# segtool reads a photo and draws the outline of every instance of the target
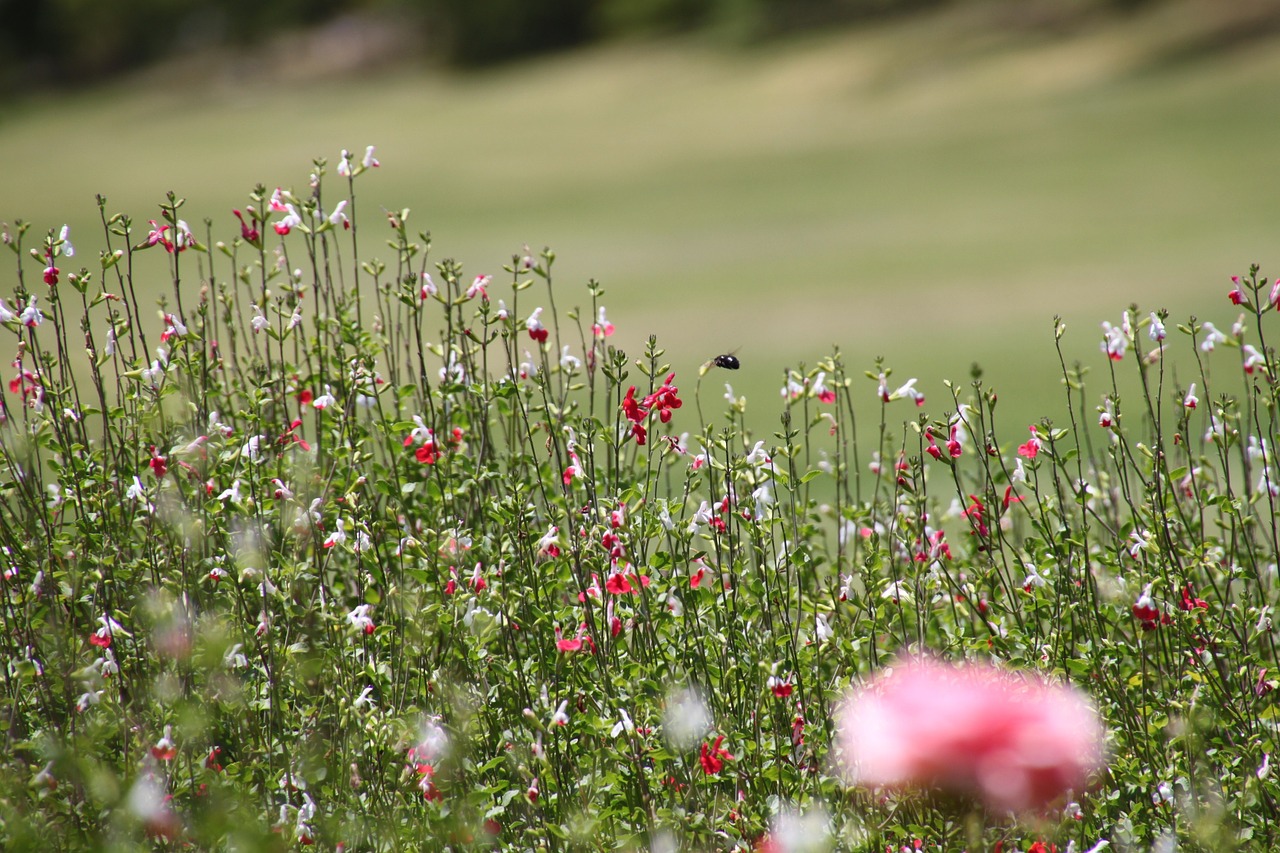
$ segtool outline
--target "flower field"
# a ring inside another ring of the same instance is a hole
[[[752,365],[747,354],[708,352],[703,363],[669,364],[654,337],[640,353],[619,351],[603,285],[557,280],[554,251],[516,250],[502,270],[464,270],[414,228],[411,210],[365,211],[356,190],[379,162],[374,149],[316,162],[309,187],[253,190],[237,211],[203,211],[171,194],[146,223],[101,206],[99,235],[10,223],[0,314],[10,367],[0,429],[0,553],[5,749],[0,754],[0,845],[6,849],[677,850],[1051,851],[1269,849],[1276,841],[1275,720],[1277,571],[1277,360],[1265,338],[1280,292],[1256,267],[1223,287],[1223,315],[1206,322],[1131,308],[1103,325],[1095,365],[1061,364],[1070,421],[995,430],[1000,397],[980,377],[937,400],[880,361],[853,366],[841,352],[815,353],[812,365]],[[778,371],[777,433],[750,435],[732,378],[747,370]],[[141,269],[161,258],[169,276],[159,305],[139,300]],[[1122,374],[1143,390],[1120,398]]]

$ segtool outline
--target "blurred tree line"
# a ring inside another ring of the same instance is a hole
[[[897,14],[972,0],[269,0],[0,0],[0,91],[31,85],[75,85],[162,58],[204,48],[261,44],[281,32],[323,24],[341,16],[378,15],[392,17],[415,28],[423,55],[457,66],[481,66],[619,36],[715,29],[746,41],[829,24]],[[1049,0],[1086,8],[1130,9],[1157,0]]]

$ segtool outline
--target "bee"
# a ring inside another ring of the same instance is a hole
[[[736,355],[736,350],[729,353],[718,355],[701,365],[699,372],[699,377],[703,376],[714,367],[718,367],[731,370],[738,370],[740,367],[740,362]]]
[[[736,355],[730,353],[716,356],[712,361],[715,366],[731,370],[736,370],[740,368],[740,363]]]

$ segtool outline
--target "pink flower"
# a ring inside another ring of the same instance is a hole
[[[1025,444],[1019,446],[1017,451],[1020,456],[1029,459],[1035,459],[1041,448],[1041,444],[1037,436],[1035,427],[1031,425],[1030,429],[1032,436]]]
[[[1014,673],[986,665],[951,666],[927,660],[909,660],[881,673],[851,695],[842,708],[838,725],[846,775],[856,785],[934,787],[977,797],[993,810],[1026,812],[1041,809],[1069,789],[1080,789],[1102,762],[1103,730],[1094,709],[1085,697],[1072,687],[1050,683],[1033,675]]]

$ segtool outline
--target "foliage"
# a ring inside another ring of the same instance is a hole
[[[178,847],[420,849],[423,845],[488,848],[749,847],[770,838],[861,850],[1048,845],[1140,849],[1175,838],[1189,849],[1265,848],[1275,841],[1274,708],[1276,573],[1276,361],[1262,334],[1280,295],[1253,269],[1230,294],[1244,313],[1229,334],[1193,319],[1176,329],[1197,360],[1192,388],[1165,377],[1166,316],[1128,311],[1104,336],[1109,391],[1096,412],[1086,404],[1085,368],[1062,364],[1072,423],[1034,425],[1022,444],[993,434],[998,397],[978,376],[937,408],[880,362],[858,379],[838,352],[787,371],[779,432],[758,440],[742,426],[746,402],[727,388],[723,407],[703,409],[702,379],[733,375],[714,364],[671,370],[654,338],[637,359],[611,346],[602,285],[588,283],[585,306],[566,309],[552,251],[515,253],[501,275],[472,275],[436,252],[404,208],[378,220],[388,261],[374,255],[354,192],[378,164],[370,151],[316,164],[308,192],[254,190],[243,209],[191,228],[175,195],[145,227],[101,204],[103,247],[90,270],[66,230],[40,235],[21,222],[5,232],[17,280],[0,319],[15,353],[0,435],[0,519],[4,748],[0,755],[0,841],[6,849]],[[1109,728],[1109,768],[1061,809],[1029,822],[923,792],[846,790],[833,766],[833,710],[849,686],[909,653],[988,661],[1069,680],[1090,692]],[[165,259],[173,293],[154,308],[139,304],[136,277],[147,254]],[[1144,394],[1122,400],[1114,390],[1118,370],[1136,372]]]

